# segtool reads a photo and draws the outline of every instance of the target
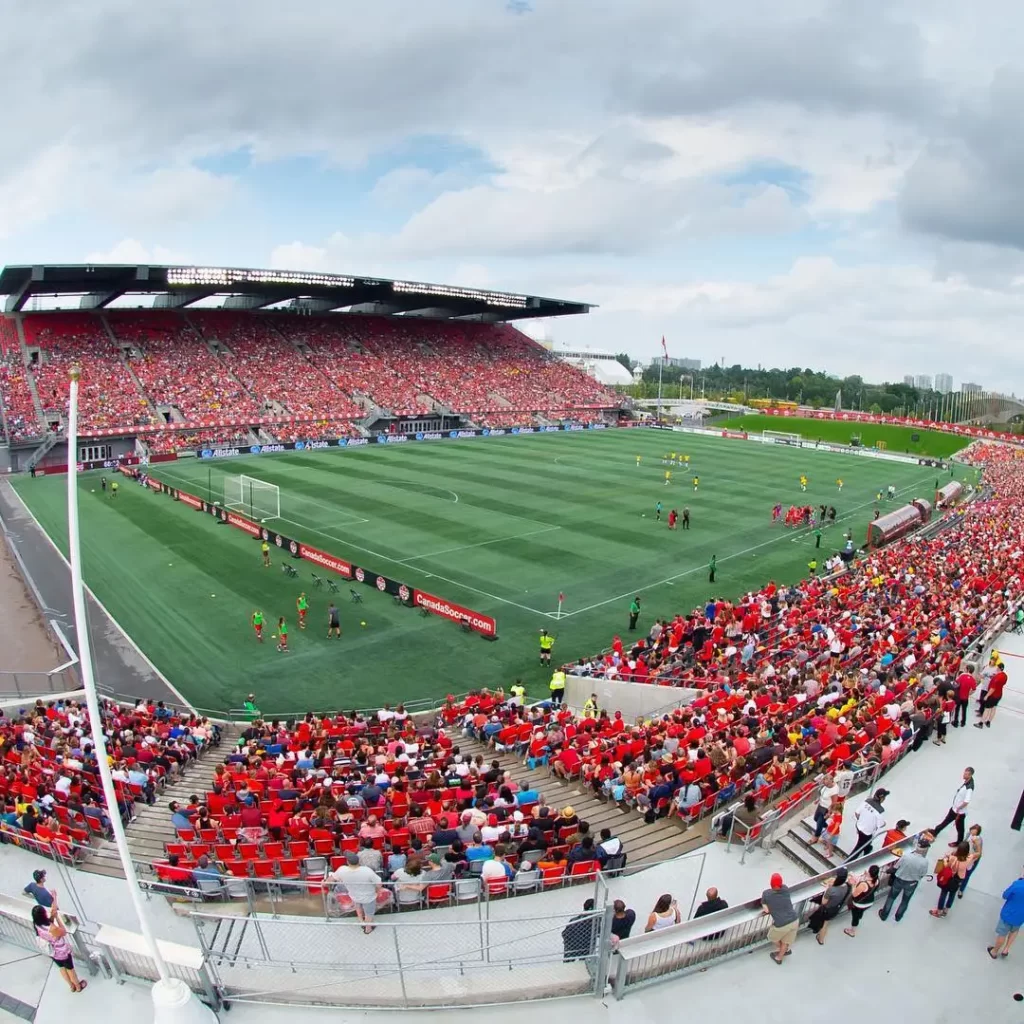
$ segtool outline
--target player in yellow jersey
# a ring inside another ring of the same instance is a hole
[[[637,467],[641,467],[642,456],[638,454],[636,457],[636,463]]]
[[[665,479],[665,486],[669,485],[671,481],[671,474],[672,476],[671,470],[666,470],[664,475]]]
[[[836,480],[836,484],[839,491],[841,491],[843,487],[843,481],[841,477]]]
[[[696,494],[699,486],[699,476],[694,475],[692,479],[693,485],[693,490]]]
[[[264,567],[269,567],[271,564],[270,551],[270,547],[267,541],[265,539],[261,544],[261,550]]]
[[[806,492],[807,489],[808,479],[806,475],[801,474],[799,479],[800,485],[802,491]]]
[[[682,455],[682,459],[688,469],[690,462],[690,456],[687,454]]]

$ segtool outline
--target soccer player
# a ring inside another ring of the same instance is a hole
[[[288,651],[288,641],[287,643],[288,629],[285,619],[282,616],[278,621],[278,638],[277,651],[287,653]]]
[[[297,615],[299,628],[303,630],[306,628],[306,617],[308,609],[308,602],[305,593],[302,591],[296,601]]]
[[[684,506],[682,514],[682,525],[684,530],[689,530],[690,526],[690,511],[688,506]]]
[[[271,564],[269,543],[265,540],[261,544],[261,550],[264,567],[269,567]]]
[[[828,518],[830,522],[834,523],[837,515],[835,506],[829,506],[828,511]]]
[[[668,518],[668,527],[671,531],[676,529],[676,522],[678,515],[677,511],[673,509],[669,511]]]
[[[341,638],[341,631],[339,613],[338,609],[333,600],[329,606],[328,613],[329,622],[328,627],[328,639],[332,637]]]
[[[656,521],[660,521],[663,508],[662,502],[660,500],[656,502],[655,509],[655,515]]]
[[[881,490],[879,489],[876,494],[876,501],[881,503],[883,495]]]
[[[836,482],[837,488],[841,493],[844,483],[842,478],[837,478]]]
[[[636,467],[641,467],[642,457],[639,453],[636,457]]]
[[[820,526],[815,528],[814,532],[815,540],[815,548],[818,549],[821,547],[822,531]]]
[[[699,482],[699,476],[694,475],[692,479],[694,493],[698,492]]]
[[[807,489],[808,479],[806,475],[801,474],[799,479],[800,485],[802,491],[806,492]]]
[[[264,617],[261,610],[255,610],[252,616],[252,625],[257,639],[261,644],[263,641],[263,637],[262,633],[263,629]]]
[[[670,484],[671,478],[671,474],[672,476],[671,470],[666,470],[664,475],[666,480],[664,481],[666,486]]]
[[[716,574],[717,564],[717,555],[712,555],[708,565],[709,575],[709,583],[714,583]]]
[[[540,647],[540,663],[543,665],[550,664],[551,651],[555,642],[555,638],[546,631],[543,627],[540,631],[539,645]]]
[[[808,563],[809,574],[813,577],[816,575],[818,564],[816,558],[812,558]]]
[[[670,456],[670,463],[674,465],[677,461],[677,453],[671,451]]]
[[[687,453],[682,456],[683,461],[688,469],[690,462],[690,457]]]
[[[119,485],[118,481],[114,480],[111,484],[111,497],[115,499],[118,495]]]
[[[774,523],[778,521],[782,514],[782,503],[776,503],[772,510],[772,522]]]
[[[107,480],[105,476],[101,476],[101,491],[105,493],[107,488]],[[938,484],[936,484],[936,491],[938,488]]]
[[[887,490],[888,498],[891,500],[895,498],[896,494],[896,489],[894,485],[889,485]]]

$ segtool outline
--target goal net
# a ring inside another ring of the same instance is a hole
[[[280,518],[280,488],[276,485],[245,475],[231,475],[224,478],[224,506],[259,520]]]
[[[762,433],[762,442],[766,444],[772,444],[777,443],[798,446],[802,445],[803,439],[801,434],[769,430],[764,430]]]

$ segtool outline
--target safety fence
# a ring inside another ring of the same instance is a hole
[[[633,936],[618,943],[612,953],[610,972],[615,999],[622,999],[631,991],[658,982],[705,970],[711,965],[769,944],[768,931],[772,923],[757,898],[731,908],[655,932]],[[815,898],[820,896],[836,873],[834,868],[791,887],[789,891],[803,929],[816,906]],[[847,869],[852,876],[864,872],[874,863],[882,867],[893,862],[901,851],[913,845],[913,838],[907,838],[880,851],[848,862]],[[882,883],[874,899],[878,904],[888,891],[887,871],[881,871]]]
[[[46,671],[0,671],[0,700],[11,698],[26,699],[45,698],[50,695],[73,692],[82,688],[77,672],[71,664]]]
[[[610,946],[611,910],[602,896],[591,911],[499,914],[482,905],[454,909],[442,918],[420,920],[414,917],[375,918],[370,926],[356,920],[331,923],[317,920],[219,914],[205,910],[193,916],[203,957],[219,996],[224,1002],[250,1001],[373,1008],[419,1008],[493,1004],[604,992]]]

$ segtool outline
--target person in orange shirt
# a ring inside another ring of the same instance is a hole
[[[843,800],[836,800],[830,813],[823,839],[823,847],[825,856],[831,858],[833,854],[841,832],[843,820]]]

